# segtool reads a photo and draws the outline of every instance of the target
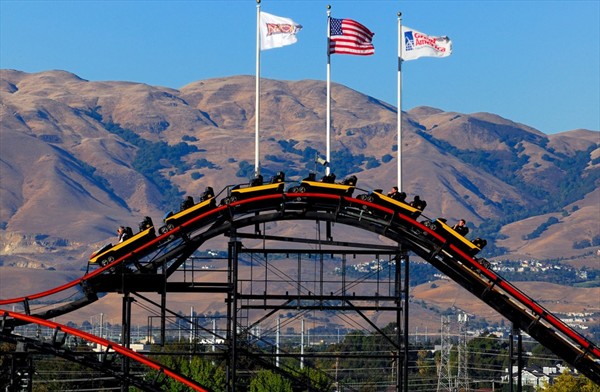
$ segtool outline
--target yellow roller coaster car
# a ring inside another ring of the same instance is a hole
[[[478,238],[472,241],[469,240],[463,236],[446,224],[446,220],[442,218],[439,218],[435,220],[430,220],[421,222],[427,227],[433,230],[443,236],[447,240],[472,257],[482,250],[488,242],[484,239]]]
[[[358,199],[367,201],[393,210],[397,213],[416,219],[420,215],[422,211],[408,204],[403,201],[393,198],[383,194],[381,189],[378,189],[368,194],[362,194],[357,196]]]
[[[186,202],[182,203],[182,210],[174,215],[172,211],[166,214],[164,221],[165,225],[159,229],[159,233],[163,234],[169,231],[185,222],[190,220],[197,216],[209,211],[216,207],[216,201],[213,189],[212,187],[207,187],[200,199],[199,203],[193,205],[193,199],[189,196]]]
[[[303,179],[299,186],[293,187],[287,191],[291,193],[306,193],[313,192],[347,196],[351,197],[356,187],[357,177],[353,175],[348,177],[341,182],[335,184],[335,174],[330,174],[323,177],[321,181],[316,181],[313,172],[308,178]]]
[[[102,266],[104,266],[112,262],[125,254],[130,252],[138,248],[145,243],[155,238],[155,230],[148,217],[143,221],[147,223],[140,232],[118,244],[114,245],[114,246],[110,243],[93,253],[90,257],[89,263],[93,264],[98,263]]]
[[[263,179],[261,175],[257,176],[251,183],[244,187],[238,185],[231,189],[229,196],[228,196],[221,200],[221,205],[229,204],[238,201],[261,196],[279,193],[283,193],[284,187],[285,174],[282,172],[278,172],[270,181],[268,184],[263,184]]]

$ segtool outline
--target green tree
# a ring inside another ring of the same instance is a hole
[[[310,380],[310,386],[312,390],[316,390],[326,392],[333,390],[334,385],[331,379],[322,371],[318,369],[312,369],[309,367],[305,367],[301,372],[304,376]]]
[[[508,366],[508,354],[506,344],[502,342],[496,337],[492,335],[483,335],[473,339],[467,343],[468,347],[468,352],[471,353],[469,359],[469,363],[478,365],[470,371],[471,376],[475,378],[488,379],[499,379],[504,368]]]
[[[293,392],[292,385],[290,381],[284,378],[280,375],[268,370],[261,370],[251,379],[249,387],[249,392]]]
[[[540,367],[546,366],[550,366],[555,365],[557,361],[557,357],[551,350],[540,344],[535,344],[531,351],[532,355],[526,359],[526,366],[536,365]]]
[[[227,388],[227,382],[225,368],[214,363],[209,359],[205,358],[198,354],[192,356],[174,355],[160,355],[153,358],[172,370],[185,376],[214,392],[225,392]],[[190,389],[180,382],[170,378],[165,378],[165,383],[164,390],[171,392],[182,392],[187,391]],[[165,346],[165,352],[174,352],[181,349],[181,345],[173,344]],[[145,379],[150,380],[154,379],[157,375],[155,371],[150,371]]]
[[[194,356],[188,361],[184,361],[181,368],[182,372],[190,377],[201,385],[214,392],[225,392],[227,387],[226,373],[223,367],[215,365],[209,360],[198,356]]]
[[[429,376],[435,374],[436,370],[434,363],[434,359],[429,350],[422,349],[417,352],[417,364],[418,372],[419,376],[424,377]]]
[[[557,377],[552,385],[545,384],[544,387],[538,390],[546,392],[600,392],[600,386],[594,383],[588,378],[581,376],[576,377],[566,371]]]

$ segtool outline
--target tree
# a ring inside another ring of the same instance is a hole
[[[212,361],[199,355],[194,355],[190,357],[179,355],[162,355],[154,359],[176,372],[178,372],[214,392],[225,392],[227,389],[227,381],[225,369]],[[189,388],[177,380],[169,378],[165,378],[165,385],[163,389],[170,392],[181,392],[188,391]],[[181,349],[176,344],[165,345],[165,352],[172,352]],[[150,371],[145,378],[151,380],[157,377],[156,371]]]
[[[261,370],[251,379],[249,387],[249,392],[293,392],[292,386],[290,381],[284,378],[280,375],[268,370]]]
[[[600,386],[594,383],[589,379],[583,376],[576,377],[565,370],[562,374],[557,377],[552,385],[544,385],[543,391],[546,392],[600,392]]]
[[[472,365],[469,370],[469,376],[474,379],[485,380],[497,380],[501,378],[503,370],[509,366],[508,344],[492,334],[485,334],[470,340],[467,344],[467,351],[469,354],[468,363]]]
[[[184,374],[188,374],[192,378],[201,385],[215,392],[225,392],[227,387],[227,382],[226,373],[223,367],[214,365],[210,360],[199,356],[193,356],[190,361],[183,361],[181,369]]]
[[[433,365],[434,359],[429,350],[422,349],[417,352],[417,364],[418,372],[419,376],[424,377],[430,376],[435,374],[435,368]]]
[[[547,366],[551,366],[556,364],[557,358],[555,354],[551,350],[540,344],[535,344],[531,350],[532,355],[526,359],[526,366],[536,365],[540,367]]]
[[[317,369],[311,369],[310,367],[306,367],[298,372],[298,376],[299,376],[308,380],[307,382],[310,383],[310,390],[315,390],[325,392],[331,391],[333,389],[333,385],[332,381],[324,372]]]

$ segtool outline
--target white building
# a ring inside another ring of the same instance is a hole
[[[571,373],[574,373],[570,368],[557,364],[558,365],[540,367],[536,366],[528,367],[523,367],[521,375],[521,381],[523,386],[532,386],[540,389],[544,389],[545,385],[549,385],[553,384],[553,380],[564,372],[565,370]],[[513,365],[513,384],[517,384],[518,378],[518,367]],[[508,382],[509,376],[509,369],[505,368],[505,374],[502,378],[503,382]]]

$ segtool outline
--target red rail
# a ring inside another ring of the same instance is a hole
[[[116,266],[126,260],[134,257],[138,254],[144,254],[147,250],[159,245],[161,241],[162,241],[174,234],[177,234],[181,229],[211,214],[216,213],[227,206],[222,206],[201,215],[185,223],[181,226],[175,228],[169,232],[159,236],[145,243],[138,248],[120,257],[109,264],[106,265],[87,274],[80,278],[65,284],[49,290],[30,295],[8,299],[0,300],[0,306],[34,300],[53,295],[78,285],[87,280],[89,280]]]
[[[100,345],[132,359],[154,370],[158,371],[175,380],[191,388],[195,391],[206,392],[210,391],[187,377],[181,375],[151,359],[132,350],[107,340],[85,332],[71,327],[54,322],[23,314],[0,309],[0,314],[16,319],[43,326],[63,332],[67,334],[79,337],[93,343]]]
[[[534,313],[552,325],[552,326],[578,344],[587,351],[600,360],[600,348],[595,345],[585,337],[575,331],[554,315],[517,288],[488,269],[476,261],[466,255],[458,248],[451,246],[455,252],[459,254],[474,267],[478,269],[501,288],[528,308]]]
[[[547,322],[582,348],[600,360],[600,348],[595,345],[589,340],[575,331],[524,293],[514,286],[464,252],[454,244],[450,243],[449,247],[455,255],[459,256],[461,262],[470,265],[472,269],[480,270],[481,274],[489,279],[533,313]],[[398,213],[398,217],[405,222],[414,226],[420,230],[426,232],[443,244],[447,242],[446,238],[429,228],[413,219]],[[371,208],[375,208],[381,210],[387,210],[371,202],[356,199],[346,200],[353,203],[364,204]]]

